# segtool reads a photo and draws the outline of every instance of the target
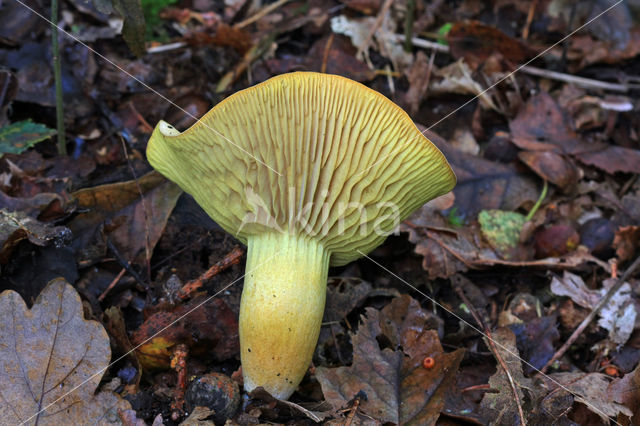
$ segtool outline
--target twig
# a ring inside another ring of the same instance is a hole
[[[623,84],[606,82],[548,70],[527,65],[520,68],[520,71],[527,74],[564,82],[587,88],[595,89],[599,89],[626,93],[631,86]],[[444,53],[450,53],[450,47],[428,40],[415,37],[411,39],[414,46],[435,50]],[[396,38],[400,41],[405,41],[405,36],[401,34],[396,34]]]
[[[58,41],[58,0],[52,0],[51,5],[51,20],[52,26],[51,30],[52,46],[52,52],[54,72],[55,88],[56,114],[57,138],[58,155],[67,155],[65,136],[64,111],[64,104],[62,86],[61,66],[60,53]]]
[[[366,394],[361,390],[356,395],[353,400],[352,407],[349,409],[349,413],[345,421],[343,426],[351,426],[354,418],[358,410],[362,399],[367,400]]]
[[[629,266],[625,272],[607,292],[604,296],[576,329],[569,338],[557,352],[553,356],[538,373],[538,375],[546,373],[547,369],[557,360],[565,354],[565,353],[597,315],[602,308],[606,305],[614,294],[615,294],[631,275],[640,265],[640,255],[634,262]]]
[[[473,305],[466,296],[461,287],[455,285],[454,289],[463,302],[469,309],[474,319],[483,330],[485,334],[487,343],[488,343],[492,352],[507,376],[510,386],[512,390],[522,425],[526,426],[526,421],[515,382],[510,372],[496,346],[490,330],[477,312]]]
[[[176,421],[184,414],[185,396],[187,385],[187,363],[188,349],[185,344],[179,344],[173,353],[170,366],[177,372],[177,382],[174,391],[174,400],[171,405],[172,415],[171,413],[172,420]]]
[[[122,277],[126,271],[127,270],[123,267],[117,276],[116,276],[103,292],[98,298],[98,301],[102,302],[108,293],[119,281]]]
[[[250,17],[241,22],[234,25],[233,28],[240,29],[245,27],[260,19],[275,10],[289,1],[290,0],[279,0],[275,2],[266,6],[260,10]]]
[[[210,268],[206,272],[196,279],[188,282],[178,291],[178,298],[183,300],[189,297],[195,291],[203,286],[205,282],[231,266],[239,263],[241,258],[244,254],[244,251],[238,247],[235,247],[231,252],[226,255],[223,259],[215,264]]]
[[[130,263],[125,259],[117,248],[107,236],[106,243],[108,248],[112,253],[115,259],[120,265],[123,268],[145,289],[148,290],[149,288],[148,286],[136,271],[131,267]]]
[[[549,70],[543,69],[528,65],[521,68],[521,71],[527,74],[542,77],[553,80],[561,81],[574,84],[578,86],[595,89],[601,89],[626,93],[629,89],[628,85],[606,82],[572,75]]]
[[[321,68],[320,72],[322,73],[326,73],[328,59],[331,47],[332,44],[335,36],[335,32],[331,32],[330,36],[328,38],[324,48],[322,64],[321,63]]]
[[[405,38],[404,43],[404,50],[407,52],[411,52],[413,47],[411,42],[413,33],[413,28],[415,13],[415,0],[407,0],[406,5],[406,9],[404,31]]]
[[[529,34],[530,28],[535,12],[535,10],[537,6],[538,0],[533,0],[530,5],[527,16],[525,26],[523,29],[522,34],[522,38],[527,41]]]
[[[394,0],[385,0],[385,2],[380,9],[378,15],[365,40],[359,47],[356,54],[356,58],[360,58],[365,49],[367,49],[370,42],[374,34],[378,30],[382,23],[386,14],[390,8]]]
[[[221,93],[227,90],[231,84],[233,84],[238,77],[246,70],[253,61],[261,57],[269,48],[275,39],[276,34],[275,33],[266,36],[247,51],[242,59],[233,69],[229,71],[220,79],[218,84],[216,87],[216,93]]]

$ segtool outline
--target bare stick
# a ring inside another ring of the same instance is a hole
[[[260,19],[275,10],[289,1],[290,0],[280,0],[266,6],[250,17],[233,26],[235,29],[239,29],[243,28]]]
[[[547,70],[529,65],[525,65],[518,70],[527,74],[545,78],[574,84],[582,87],[594,89],[598,89],[627,93],[630,86],[623,84],[606,82],[598,80]],[[413,45],[418,47],[435,50],[444,53],[450,53],[450,47],[439,43],[415,37],[412,40]],[[397,40],[405,41],[405,36],[401,34],[396,34]]]
[[[564,355],[569,348],[593,320],[604,306],[608,303],[611,298],[620,288],[640,264],[640,255],[627,269],[623,275],[617,280],[616,284],[611,287],[606,294],[589,314],[575,330],[569,338],[557,352],[553,356],[538,373],[538,375],[546,373],[547,369],[558,359]]]

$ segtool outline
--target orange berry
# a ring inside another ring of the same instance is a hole
[[[435,362],[434,358],[430,357],[425,357],[422,363],[422,366],[426,369],[430,369],[434,367],[435,366]]]

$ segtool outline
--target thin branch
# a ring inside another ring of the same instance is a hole
[[[623,84],[607,82],[543,69],[529,65],[524,65],[518,71],[531,75],[564,82],[591,89],[599,89],[626,93],[631,86]],[[411,40],[414,46],[437,51],[444,53],[450,53],[450,47],[433,41],[415,37]],[[396,34],[396,38],[400,41],[405,41],[405,36],[401,34]]]
[[[236,29],[240,29],[245,27],[257,21],[275,10],[289,1],[290,0],[280,0],[266,6],[260,10],[250,17],[233,26]]]
[[[631,275],[640,265],[640,255],[634,262],[630,265],[622,276],[617,280],[616,284],[611,287],[606,294],[589,314],[576,329],[569,338],[545,365],[539,372],[538,374],[544,374],[551,365],[557,360],[564,355],[569,348],[577,339],[587,327],[595,318],[603,307],[607,305],[612,296],[616,293]]]

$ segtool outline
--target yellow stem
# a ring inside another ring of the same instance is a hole
[[[247,266],[240,310],[239,327],[242,369],[245,389],[249,392],[260,385],[277,398],[286,399],[292,394],[302,379],[311,361],[319,334],[325,303],[329,254],[319,243],[308,237],[274,232],[248,238]]]

